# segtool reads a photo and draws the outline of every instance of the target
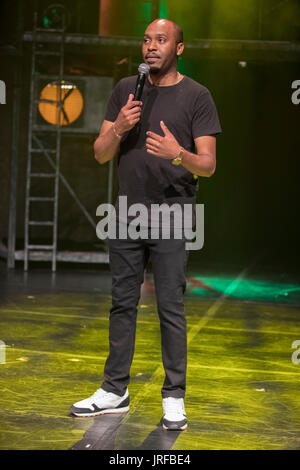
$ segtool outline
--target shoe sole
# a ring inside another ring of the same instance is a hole
[[[186,424],[181,427],[175,428],[170,428],[168,427],[163,424],[163,426],[162,426],[164,430],[173,431],[182,431],[186,429],[187,429],[187,424]]]
[[[125,408],[114,409],[110,409],[102,410],[98,412],[88,413],[83,413],[71,411],[72,414],[78,417],[92,417],[107,414],[123,414],[128,412],[129,411],[129,407],[123,407]]]

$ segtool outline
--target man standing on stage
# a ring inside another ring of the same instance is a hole
[[[144,61],[150,68],[140,101],[133,101],[137,76],[132,76],[121,79],[113,90],[99,136],[94,145],[95,157],[100,164],[105,163],[118,154],[119,195],[116,204],[116,210],[119,226],[123,223],[120,200],[126,195],[128,206],[140,202],[150,209],[153,204],[180,205],[196,205],[197,176],[208,177],[214,174],[216,163],[216,135],[221,132],[217,111],[209,91],[203,86],[177,71],[178,58],[184,50],[182,29],[171,20],[157,19],[148,26],[145,32],[142,50]],[[109,255],[112,278],[112,304],[109,329],[110,351],[104,369],[104,380],[101,387],[92,396],[73,405],[70,411],[77,416],[92,416],[108,413],[126,413],[129,409],[129,395],[127,387],[130,380],[130,370],[134,351],[137,309],[147,261],[151,259],[160,324],[162,357],[165,373],[165,380],[162,388],[163,408],[163,429],[184,430],[187,426],[184,399],[186,387],[187,344],[186,323],[183,299],[186,286],[185,274],[188,252],[185,247],[186,237],[165,239],[161,237],[157,239],[146,238],[134,239],[109,239]],[[150,230],[150,226],[163,227],[163,221],[151,220],[148,226],[140,227],[141,232]]]

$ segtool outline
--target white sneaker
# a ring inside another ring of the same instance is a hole
[[[170,430],[183,430],[187,428],[187,419],[185,411],[184,402],[183,398],[168,397],[163,399],[163,429]]]
[[[125,413],[129,411],[129,393],[127,388],[125,394],[121,397],[113,393],[104,391],[101,387],[93,395],[88,398],[78,402],[71,406],[70,412],[76,416],[81,417],[88,417],[111,413]]]

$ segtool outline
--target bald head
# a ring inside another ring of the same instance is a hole
[[[153,74],[169,74],[170,70],[174,72],[177,68],[178,59],[181,55],[184,49],[183,38],[183,34],[181,29],[177,24],[170,20],[164,19],[157,19],[149,24],[144,34],[142,49],[143,56],[145,61],[150,67],[150,72]]]
[[[148,28],[152,25],[157,24],[167,28],[168,29],[173,31],[175,42],[178,43],[183,42],[183,32],[180,26],[171,20],[167,19],[156,19],[149,24]]]

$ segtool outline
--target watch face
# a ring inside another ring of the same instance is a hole
[[[82,112],[84,103],[83,97],[78,87],[70,82],[62,81],[57,81],[47,84],[41,91],[39,100],[38,109],[43,118],[49,123],[55,125],[67,126],[76,121]]]

